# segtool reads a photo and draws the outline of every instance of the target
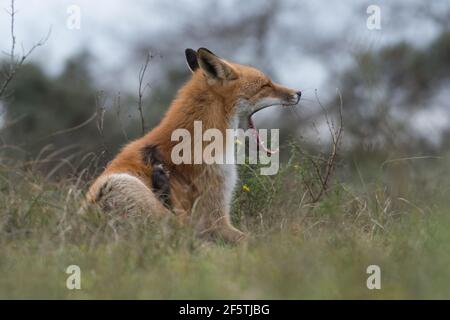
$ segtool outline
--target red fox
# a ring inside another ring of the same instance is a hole
[[[262,72],[254,68],[226,61],[205,48],[201,48],[196,51],[187,48],[185,52],[187,63],[192,73],[192,77],[179,91],[159,125],[142,137],[126,145],[94,182],[87,193],[88,202],[99,204],[105,210],[113,209],[125,212],[136,210],[158,217],[174,214],[183,221],[190,221],[197,232],[203,236],[210,236],[234,243],[243,239],[246,235],[231,225],[229,214],[233,191],[237,180],[237,172],[234,164],[174,164],[171,158],[172,150],[177,143],[171,139],[172,131],[182,128],[194,132],[194,121],[202,121],[203,129],[216,128],[225,135],[226,128],[237,128],[239,124],[238,117],[243,114],[247,116],[249,127],[253,127],[252,115],[262,109],[272,105],[289,106],[296,105],[300,100],[301,92],[284,87],[273,82]]]

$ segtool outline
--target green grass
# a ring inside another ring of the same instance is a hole
[[[130,217],[126,219],[102,214],[93,209],[85,214],[80,213],[85,183],[80,179],[65,179],[59,182],[47,181],[39,174],[7,165],[0,168],[0,299],[26,298],[63,299],[226,299],[309,299],[334,298],[379,299],[450,298],[450,211],[447,199],[449,194],[448,159],[435,160],[417,166],[409,164],[402,181],[387,170],[365,170],[363,165],[352,171],[351,178],[333,183],[329,193],[316,204],[309,204],[302,182],[304,178],[302,162],[293,159],[274,177],[257,176],[250,168],[241,168],[243,180],[238,185],[233,207],[233,222],[250,235],[248,242],[238,246],[202,242],[193,235],[189,228],[177,226],[170,221],[156,225],[146,217]],[[73,264],[81,267],[81,290],[67,290],[65,268]],[[381,290],[368,290],[366,286],[366,267],[374,264],[381,267]]]

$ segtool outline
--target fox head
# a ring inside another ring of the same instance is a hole
[[[273,82],[269,77],[259,70],[255,68],[234,63],[225,60],[219,57],[206,48],[201,48],[196,51],[192,49],[186,49],[185,53],[188,66],[193,73],[201,73],[202,79],[211,90],[225,99],[233,101],[227,107],[229,113],[240,114],[244,114],[248,116],[249,127],[254,125],[250,117],[258,111],[267,107],[278,105],[281,106],[292,106],[298,104],[301,96],[301,92],[285,87]]]

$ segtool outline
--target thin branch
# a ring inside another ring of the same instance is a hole
[[[326,110],[320,101],[316,91],[316,99],[325,114],[325,118],[332,140],[331,149],[324,166],[323,172],[320,168],[323,164],[320,163],[326,159],[313,160],[315,159],[309,158],[314,167],[317,175],[319,184],[318,191],[314,194],[310,184],[305,181],[305,185],[311,198],[311,203],[317,203],[328,190],[330,181],[334,170],[343,132],[343,102],[341,93],[337,88],[337,93],[340,99],[339,110],[339,127],[336,129],[335,125],[329,118]]]
[[[334,144],[335,142],[335,136],[334,125],[331,123],[330,122],[327,109],[323,106],[318,96],[317,89],[315,91],[315,96],[318,103],[324,113],[325,118],[326,122],[328,128],[333,141]]]
[[[0,98],[4,96],[9,85],[16,74],[27,58],[32,54],[35,49],[42,46],[46,43],[50,36],[51,32],[51,28],[49,28],[48,34],[38,42],[33,45],[27,52],[22,47],[22,55],[17,61],[15,56],[16,40],[14,25],[15,25],[15,15],[17,11],[15,11],[15,1],[11,0],[11,11],[7,11],[10,16],[11,24],[10,23],[11,43],[11,49],[9,55],[10,60],[10,64],[8,70],[5,74],[5,78],[0,85]]]
[[[98,131],[102,140],[104,152],[108,155],[109,153],[106,143],[105,137],[104,134],[104,118],[106,110],[106,105],[105,107],[106,99],[106,98],[103,91],[98,91],[95,100],[96,110],[97,126]]]
[[[149,85],[148,83],[144,85],[143,85],[145,74],[147,70],[150,60],[154,57],[149,53],[151,52],[147,52],[146,60],[139,72],[139,77],[138,102],[138,107],[141,123],[142,134],[145,134],[145,124],[143,112],[143,96],[145,92],[145,90]]]
[[[121,131],[125,139],[125,141],[129,141],[128,136],[125,130],[121,120],[121,95],[120,90],[117,94],[116,98],[114,99],[114,103],[117,107],[116,108],[116,114],[119,124]]]
[[[14,59],[15,55],[15,51],[16,39],[14,31],[15,13],[16,15],[15,6],[15,1],[13,0],[11,2],[11,11],[9,12],[11,19],[11,23],[10,27],[11,33],[11,37],[12,45],[11,43],[10,62],[10,73],[15,63]],[[1,93],[0,95],[1,97]]]

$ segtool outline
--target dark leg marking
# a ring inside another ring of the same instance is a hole
[[[157,195],[160,200],[165,206],[170,208],[171,205],[170,200],[170,191],[169,172],[165,169],[164,164],[163,158],[156,145],[148,145],[142,149],[142,156],[143,160],[147,165],[152,167],[151,178],[152,187],[152,191]]]

